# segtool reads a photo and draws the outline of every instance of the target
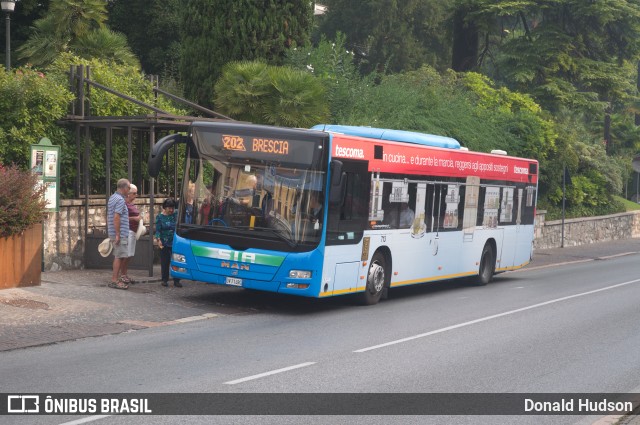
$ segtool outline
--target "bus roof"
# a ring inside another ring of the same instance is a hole
[[[457,140],[447,137],[423,133],[399,130],[375,128],[371,127],[320,124],[313,127],[311,129],[321,131],[339,133],[356,136],[392,141],[406,142],[428,146],[453,149],[460,149],[460,144]]]

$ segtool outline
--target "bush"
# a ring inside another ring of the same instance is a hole
[[[0,237],[9,237],[22,232],[33,225],[43,221],[46,204],[44,197],[45,187],[38,184],[38,177],[29,171],[25,171],[14,165],[4,166],[0,164],[0,206]]]
[[[64,81],[57,83],[48,76],[29,68],[21,68],[12,72],[6,72],[0,69],[0,163],[7,164],[15,164],[26,169],[29,162],[30,145],[38,142],[41,138],[46,136],[56,144],[70,137],[65,129],[56,122],[65,116],[67,108],[73,97],[67,88],[68,82],[68,76]],[[75,145],[70,152],[75,153]]]

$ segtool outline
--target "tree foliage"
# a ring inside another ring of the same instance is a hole
[[[32,29],[32,33],[28,40],[18,48],[19,58],[37,66],[45,66],[53,62],[61,52],[71,52],[83,58],[99,57],[103,59],[130,65],[137,65],[138,61],[131,51],[124,37],[120,34],[113,33],[106,28],[107,11],[105,0],[58,0],[51,3],[45,16],[35,21]]]
[[[175,77],[178,75],[178,67],[180,59],[180,40],[179,36],[180,18],[180,10],[184,2],[180,0],[111,0],[107,7],[109,12],[108,23],[111,28],[125,35],[132,50],[139,58],[142,68],[146,73],[151,74]],[[144,21],[144,25],[139,24]]]
[[[355,52],[346,48],[346,36],[339,32],[333,42],[323,36],[316,47],[306,46],[289,50],[285,59],[286,64],[311,74],[321,81],[325,88],[327,102],[328,102],[333,122],[345,122],[350,113],[351,108],[359,101],[377,77],[376,72],[363,77],[355,60]]]
[[[347,42],[346,46],[357,54],[365,72],[388,70],[390,73],[416,69],[425,64],[441,69],[448,67],[450,55],[450,31],[447,25],[450,8],[447,3],[436,0],[329,0],[324,2],[328,7],[327,13],[320,23],[320,32],[331,39],[335,39],[338,33],[345,33]]]
[[[553,123],[530,97],[501,88],[495,88],[487,78],[477,74],[462,74],[450,73],[441,75],[432,68],[426,67],[408,73],[385,76],[379,84],[371,87],[350,106],[351,114],[341,123],[418,131],[454,137],[472,150],[488,152],[493,149],[505,149],[512,155],[545,159],[554,151],[556,136]]]
[[[637,57],[640,52],[640,3],[634,0],[591,1],[573,0],[518,1],[502,0],[493,1],[479,0],[464,0],[465,5],[473,4],[474,12],[467,19],[476,21],[485,34],[482,50],[488,53],[484,56],[493,60],[484,61],[482,71],[498,80],[503,81],[513,89],[531,94],[546,109],[555,112],[564,107],[591,113],[601,113],[611,103],[625,98],[635,91],[624,65],[625,61]],[[489,27],[488,22],[498,23]]]
[[[327,119],[330,114],[324,88],[321,82],[308,73],[285,66],[271,66],[259,61],[255,62],[233,62],[226,65],[220,78],[215,87],[216,95],[216,105],[218,110],[235,118],[256,123],[293,127],[309,127]]]
[[[224,65],[231,61],[263,59],[270,64],[280,64],[287,49],[307,43],[311,26],[312,13],[311,2],[302,0],[188,0],[184,4],[180,28],[182,40],[181,63],[180,68],[186,96],[201,104],[209,106],[213,103],[213,89]]]
[[[15,164],[23,168],[28,167],[30,145],[37,143],[41,138],[46,136],[55,142],[67,138],[65,129],[57,125],[57,121],[65,116],[68,105],[72,98],[71,94],[66,88],[66,84],[53,79],[47,74],[35,71],[29,68],[21,68],[14,72],[6,73],[3,68],[0,72],[0,163],[7,164]]]

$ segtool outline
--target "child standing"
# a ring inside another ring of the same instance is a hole
[[[171,262],[172,246],[173,238],[176,226],[177,218],[177,213],[175,210],[177,203],[173,198],[167,198],[162,205],[163,211],[156,218],[154,240],[161,250],[160,256],[161,258],[161,270],[162,286],[168,287],[170,260]],[[179,279],[174,277],[174,287],[183,287]]]

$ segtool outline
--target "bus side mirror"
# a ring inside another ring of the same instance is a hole
[[[170,148],[179,143],[187,143],[190,137],[177,134],[172,134],[164,137],[154,144],[150,152],[147,166],[150,177],[157,177],[163,164],[162,161],[164,155]]]
[[[343,163],[338,160],[332,160],[330,164],[331,180],[329,191],[329,203],[332,205],[339,205],[341,204],[345,194],[346,174],[342,172]]]

